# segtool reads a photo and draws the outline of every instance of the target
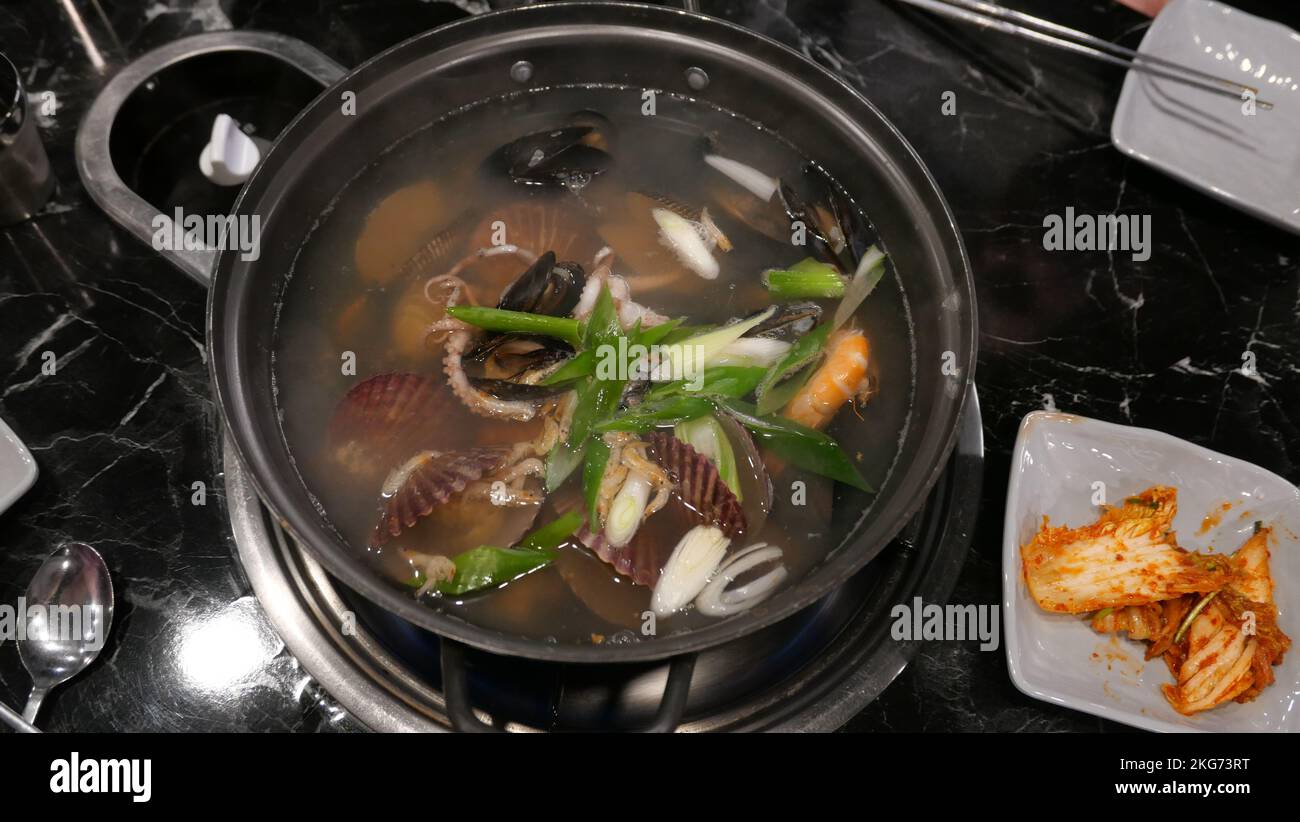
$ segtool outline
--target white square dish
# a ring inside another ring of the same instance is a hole
[[[1300,34],[1285,26],[1210,0],[1174,0],[1158,14],[1140,44],[1139,53],[1160,57],[1186,67],[1259,89],[1258,98],[1275,104],[1273,110],[1256,109],[1253,117],[1243,114],[1243,102],[1230,96],[1132,70],[1127,73],[1111,125],[1112,142],[1118,149],[1241,210],[1300,234],[1300,74]]]
[[[1178,511],[1174,523],[1180,545],[1189,549],[1231,553],[1252,533],[1256,520],[1275,527],[1270,559],[1280,626],[1295,641],[1300,635],[1300,489],[1265,469],[1156,431],[1113,424],[1062,413],[1034,411],[1022,421],[1013,457],[1004,526],[1003,567],[1005,640],[1008,666],[1014,685],[1030,696],[1141,728],[1162,731],[1300,731],[1300,652],[1294,646],[1274,670],[1276,681],[1249,704],[1232,703],[1189,717],[1179,714],[1165,701],[1159,686],[1174,681],[1162,659],[1143,660],[1145,645],[1120,636],[1097,634],[1082,617],[1043,612],[1030,597],[1022,574],[1020,546],[1034,537],[1045,514],[1054,525],[1081,526],[1094,521],[1100,512],[1093,503],[1100,482],[1111,505],[1156,484],[1178,488]]]
[[[34,459],[19,437],[0,419],[0,514],[2,514],[33,485],[38,475],[38,470]]]

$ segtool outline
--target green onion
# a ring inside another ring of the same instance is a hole
[[[603,478],[610,454],[610,448],[601,437],[590,438],[586,448],[583,475],[584,498],[587,507],[589,528],[594,533],[599,532],[601,526],[598,515],[597,506]]]
[[[521,550],[543,551],[555,549],[576,532],[582,523],[582,516],[577,511],[567,513],[550,523],[530,533],[519,542],[516,547]]]
[[[673,330],[665,335],[661,341],[667,344],[677,343],[698,335],[714,330],[716,326],[709,325],[701,326],[686,326],[682,325],[673,329]]]
[[[597,353],[593,350],[585,350],[570,359],[554,372],[541,381],[542,385],[556,385],[589,376],[594,372],[597,362]]]
[[[817,369],[818,364],[814,362],[768,390],[763,394],[761,404],[764,409],[773,409],[769,411],[761,411],[760,415],[764,416],[777,413],[781,409],[787,406],[801,390]]]
[[[770,269],[762,273],[762,280],[772,296],[781,299],[814,298],[840,298],[845,292],[845,281],[835,268],[831,265],[808,258],[787,269]]]
[[[760,415],[769,415],[782,408],[789,399],[782,394],[773,396],[772,389],[778,384],[788,380],[792,375],[822,356],[831,328],[829,324],[823,324],[798,339],[782,359],[773,365],[756,388],[757,410]]]
[[[502,548],[484,545],[464,552],[452,558],[456,570],[452,580],[438,583],[436,590],[444,594],[455,596],[503,584],[548,564],[554,559],[553,551],[573,534],[582,523],[582,516],[577,512],[570,512],[524,537],[515,548]],[[417,569],[416,573],[404,582],[407,587],[420,588],[424,582],[424,574]]]
[[[676,332],[684,321],[681,317],[643,330],[637,329],[629,333],[629,337],[633,343],[649,346],[660,343]],[[689,337],[693,332],[689,329],[685,329]]]
[[[739,475],[733,449],[725,430],[714,416],[711,415],[677,423],[674,427],[674,433],[677,438],[689,444],[697,451],[712,461],[718,470],[720,479],[735,495],[738,499],[742,499]]]
[[[753,405],[737,400],[718,400],[719,406],[730,413],[754,435],[756,439],[779,456],[801,468],[830,478],[867,492],[874,493],[874,489],[863,479],[848,456],[833,439],[824,433],[780,417],[759,415]]]
[[[650,496],[653,484],[649,478],[635,471],[630,471],[611,503],[604,529],[604,535],[610,545],[616,548],[621,548],[630,542],[641,524]]]
[[[452,560],[456,567],[455,575],[451,581],[439,583],[436,588],[439,592],[450,595],[459,595],[503,584],[548,564],[554,559],[553,553],[549,551],[498,548],[490,546],[480,546],[455,556]]]
[[[577,398],[568,438],[554,448],[548,457],[546,469],[546,490],[553,493],[584,460],[587,439],[596,424],[606,420],[616,411],[627,381],[626,379],[602,379],[596,374],[576,388]],[[601,356],[601,349],[618,351],[626,348],[625,339],[609,289],[604,285],[583,333],[583,346]],[[630,366],[625,363],[616,371],[626,375]]]
[[[544,385],[558,385],[588,376],[595,372],[599,358],[595,349],[587,349],[572,358],[550,375],[540,382]],[[680,318],[643,330],[637,326],[629,330],[627,335],[629,340],[628,347],[639,344],[647,347],[657,344],[677,330],[682,322]]]
[[[581,343],[583,336],[582,325],[578,320],[567,318],[475,306],[452,306],[447,309],[447,314],[463,322],[491,331],[506,333],[534,334],[558,338],[576,346]]]
[[[667,356],[662,358],[659,365],[660,375],[676,380],[692,375],[687,373],[695,363],[706,365],[731,343],[770,317],[776,311],[776,306],[770,306],[765,310],[751,317],[719,328],[696,334],[681,341],[666,345]],[[698,352],[698,356],[688,358],[687,351]]]
[[[664,424],[675,423],[700,417],[713,412],[713,405],[709,400],[702,397],[685,396],[668,399],[660,403],[644,403],[617,416],[597,424],[594,429],[599,433],[617,431],[645,432]]]
[[[594,307],[588,319],[582,341],[585,348],[595,348],[599,345],[614,342],[623,334],[612,295],[607,285],[601,289]]]
[[[657,384],[646,393],[646,402],[663,400],[676,396],[715,396],[733,398],[742,398],[750,394],[766,373],[766,369],[760,367],[744,366],[715,366],[706,368],[698,389],[692,390],[688,381],[677,381]]]
[[[548,492],[554,492],[584,459],[586,441],[596,424],[605,420],[614,412],[621,396],[624,383],[620,381],[600,380],[593,377],[578,387],[576,405],[572,419],[568,438],[554,447],[548,458],[546,469],[546,487]]]

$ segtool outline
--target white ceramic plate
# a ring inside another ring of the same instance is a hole
[[[1300,731],[1300,527],[1300,489],[1270,471],[1159,432],[1052,412],[1033,412],[1022,421],[1013,458],[1004,527],[1003,564],[1004,610],[1008,667],[1015,686],[1031,696],[1133,726],[1160,731]],[[1145,645],[1120,636],[1096,634],[1081,617],[1043,612],[1030,597],[1022,575],[1020,547],[1037,533],[1045,514],[1054,525],[1081,526],[1096,520],[1095,483],[1104,483],[1107,502],[1115,504],[1156,484],[1178,487],[1178,511],[1174,524],[1180,546],[1229,554],[1251,535],[1256,520],[1275,526],[1270,558],[1281,628],[1297,642],[1274,670],[1276,681],[1252,702],[1227,704],[1188,718],[1170,708],[1158,686],[1174,681],[1162,659],[1143,662]],[[1205,517],[1217,513],[1218,524]]]
[[[1244,116],[1240,99],[1131,70],[1126,77],[1111,126],[1112,143],[1122,151],[1248,213],[1300,234],[1300,87],[1300,34],[1284,26],[1209,0],[1174,0],[1156,16],[1138,51],[1259,89],[1258,99],[1272,102],[1276,108]]]
[[[0,515],[6,510],[34,484],[38,474],[35,460],[22,442],[4,422],[0,419]]]

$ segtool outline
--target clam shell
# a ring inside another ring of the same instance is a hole
[[[641,528],[627,545],[620,547],[611,546],[603,534],[592,534],[585,525],[576,535],[577,539],[598,557],[611,566],[620,574],[629,578],[637,585],[652,587],[656,584],[675,545],[671,540],[666,540],[647,533],[647,529]]]
[[[421,440],[437,429],[441,410],[446,404],[446,397],[432,377],[408,372],[393,372],[371,376],[351,388],[337,406],[328,428],[330,450],[336,461],[355,473],[366,473],[390,467],[394,461],[422,446]]]
[[[530,251],[539,256],[549,251],[554,253],[558,260],[589,260],[599,246],[599,240],[586,226],[587,222],[576,209],[553,197],[535,197],[513,201],[484,215],[470,233],[468,246],[471,251],[505,242]]]
[[[704,523],[716,525],[726,535],[734,539],[747,531],[747,521],[740,502],[722,480],[714,463],[690,445],[663,431],[657,431],[645,436],[650,446],[648,456],[667,471],[675,486],[676,496]]]
[[[435,506],[442,504],[464,490],[467,485],[501,469],[512,453],[510,447],[478,447],[456,451],[422,451],[391,472],[384,482],[379,502],[379,517],[370,539],[370,548],[379,548],[432,512]]]

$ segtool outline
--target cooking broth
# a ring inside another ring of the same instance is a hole
[[[389,474],[415,453],[510,445],[542,437],[547,423],[489,418],[472,413],[447,385],[442,338],[428,329],[441,318],[442,285],[429,285],[476,248],[551,243],[559,261],[573,260],[592,275],[594,255],[613,245],[613,273],[625,277],[634,302],[691,326],[720,326],[773,304],[760,274],[810,257],[809,249],[774,239],[737,218],[719,199],[745,192],[701,159],[712,150],[780,180],[800,181],[809,160],[779,136],[726,110],[660,93],[654,116],[645,116],[641,88],[577,87],[523,92],[462,110],[399,142],[344,188],[303,248],[283,296],[275,341],[275,382],[283,432],[304,484],[337,531],[397,587],[413,577],[407,551],[449,556],[483,545],[507,547],[567,509],[582,509],[581,469],[539,505],[512,507],[454,497],[378,548],[369,547],[377,519],[377,500]],[[561,642],[634,641],[645,637],[653,590],[622,575],[574,538],[559,546],[553,563],[498,587],[462,595],[425,595],[422,602],[502,632]],[[908,423],[915,373],[908,306],[892,268],[852,319],[868,340],[872,398],[858,409],[846,404],[825,428],[873,488],[885,483]],[[873,497],[763,452],[773,487],[771,510],[759,530],[732,540],[727,555],[761,541],[781,548],[788,589],[846,540]],[[493,150],[525,135],[571,123],[597,123],[598,145],[613,162],[608,171],[563,187],[525,185],[484,165]],[[436,388],[418,399],[421,420],[385,449],[355,449],[340,457],[337,409],[351,390],[371,376],[402,372],[434,378]],[[696,274],[641,222],[612,219],[637,201],[628,192],[647,192],[659,202],[704,207],[734,248],[712,252],[720,270],[712,281]],[[530,265],[522,257],[504,253],[479,259],[459,272],[474,303],[491,307]],[[636,537],[674,545],[686,529],[677,507],[646,518]],[[654,620],[654,634],[661,636],[714,621],[693,608]],[[740,478],[747,507],[760,492],[753,474]],[[834,314],[837,300],[823,299],[825,322]]]

